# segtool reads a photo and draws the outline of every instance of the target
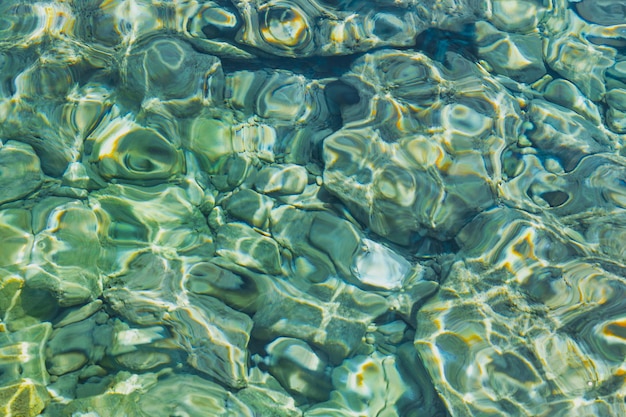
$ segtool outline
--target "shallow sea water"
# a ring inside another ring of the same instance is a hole
[[[626,2],[622,0],[219,0],[215,1],[69,0],[42,2],[0,1],[0,416],[149,417],[216,416],[397,417],[626,416]]]

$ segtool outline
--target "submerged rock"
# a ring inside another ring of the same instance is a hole
[[[322,356],[318,354],[306,343],[298,339],[279,337],[265,347],[268,354],[265,362],[270,372],[281,384],[289,392],[317,401],[322,401],[328,399],[330,388],[330,379],[327,374],[327,360]]]
[[[354,352],[362,345],[369,323],[388,309],[388,305],[383,297],[368,293],[334,279],[310,288],[308,294],[294,287],[287,282],[276,281],[273,290],[259,307],[253,318],[255,325],[252,336],[264,340],[271,340],[282,335],[306,341],[327,353],[331,362],[338,363]]]
[[[539,224],[523,213],[500,209],[479,216],[475,222],[462,231],[458,238],[465,256],[454,264],[440,291],[418,311],[415,343],[435,384],[442,389],[443,397],[452,415],[483,413],[490,415],[514,415],[551,413],[561,409],[564,400],[572,410],[583,409],[587,406],[576,401],[580,396],[606,388],[600,397],[609,402],[625,388],[620,384],[614,385],[615,374],[621,372],[614,350],[607,344],[607,337],[614,341],[610,346],[616,347],[621,344],[607,326],[615,330],[612,312],[619,305],[625,282],[622,278],[610,272],[615,266],[604,263],[592,267],[594,261],[585,259],[585,249],[573,237],[560,235],[548,225]],[[491,234],[490,223],[499,229],[499,235]],[[598,308],[606,313],[603,319],[596,318]],[[620,414],[616,405],[611,413]],[[492,236],[481,241],[480,236]],[[561,360],[554,360],[555,353]]]
[[[91,209],[81,202],[73,202],[60,205],[50,212],[46,228],[35,235],[34,243],[31,257],[32,263],[25,267],[26,286],[32,290],[41,291],[47,291],[62,306],[71,306],[85,303],[99,297],[102,291],[102,283],[97,266],[97,262],[100,256],[101,246],[97,233],[98,225],[98,219]]]
[[[368,239],[362,239],[362,252],[355,256],[352,268],[353,272],[359,281],[366,285],[388,289],[397,289],[402,287],[403,280],[408,274],[411,267],[410,263],[403,258],[384,246]]]
[[[0,387],[0,413],[8,417],[15,416],[33,417],[39,415],[46,406],[49,400],[47,393],[44,386],[35,383],[31,380],[25,379],[14,385]]]
[[[350,119],[350,124],[324,140],[324,186],[346,204],[357,218],[377,233],[397,243],[408,246],[425,234],[444,240],[452,236],[475,214],[495,203],[494,184],[501,170],[492,156],[500,154],[508,142],[519,133],[520,122],[516,113],[517,103],[475,65],[458,56],[454,56],[454,68],[445,68],[423,55],[394,51],[386,51],[369,55],[355,63],[351,72],[344,75],[344,80],[358,86],[371,100],[362,102],[371,107],[346,114]],[[395,74],[404,76],[403,85],[411,85],[410,91],[396,83]],[[455,103],[443,103],[443,98],[450,95],[455,97]],[[464,89],[473,93],[464,96]]]
[[[29,145],[22,143],[13,141],[9,141],[0,148],[0,166],[2,166],[2,174],[0,177],[0,187],[3,191],[0,195],[0,204],[16,200],[24,197],[31,193],[40,187],[43,181],[43,174],[40,167],[40,160],[33,150]]]
[[[626,72],[623,0],[488,0],[375,0],[249,0],[232,2],[87,0],[0,4],[0,379],[0,414],[20,416],[375,416],[519,416],[624,415],[625,291]]]
[[[542,58],[542,41],[539,34],[510,34],[502,32],[485,22],[480,22],[475,25],[479,57],[487,61],[495,72],[525,83],[532,83],[547,73]]]

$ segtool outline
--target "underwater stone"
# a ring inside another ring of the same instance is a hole
[[[229,223],[220,227],[217,232],[216,245],[216,252],[217,254],[238,264],[263,273],[274,274],[281,274],[281,257],[278,245],[275,241],[257,232],[250,227],[242,223]]]
[[[22,71],[15,79],[15,86],[18,96],[28,101],[45,100],[50,100],[59,101],[65,98],[72,86],[76,80],[77,65],[76,64],[77,59],[69,59],[72,53],[76,53],[70,45],[66,44],[58,49],[53,46],[48,48],[51,50],[44,55],[39,57],[32,65]]]
[[[456,54],[450,54],[448,67],[444,67],[422,54],[386,50],[367,54],[356,61],[341,80],[356,87],[361,97],[360,103],[341,112],[347,125],[326,138],[323,143],[324,173],[324,187],[345,204],[354,217],[380,235],[400,245],[410,245],[425,234],[438,239],[449,239],[475,214],[494,204],[495,181],[499,174],[499,162],[492,157],[501,153],[508,142],[520,135],[519,103],[476,64]],[[394,78],[396,74],[412,88],[403,89]]]
[[[250,106],[246,103],[241,103],[242,107],[251,109],[254,114],[266,119],[272,119],[286,121],[292,123],[304,122],[306,118],[317,117],[317,111],[311,108],[315,101],[311,95],[314,91],[306,83],[307,80],[302,76],[280,71],[275,71],[271,74],[266,74],[267,79],[262,84],[261,88],[258,92],[253,88],[248,89],[245,101],[253,100]],[[236,86],[238,91],[247,91],[240,86]]]
[[[398,289],[402,287],[404,278],[408,273],[411,267],[410,263],[402,257],[390,249],[378,243],[368,239],[361,239],[361,249],[354,258],[352,266],[352,271],[359,281],[366,285],[387,289]]]
[[[63,118],[63,128],[67,130],[69,135],[76,136],[83,138],[87,137],[112,108],[114,104],[113,100],[114,98],[113,91],[109,89],[106,85],[94,82],[90,82],[75,90],[72,90],[68,96],[68,101],[61,110]]]
[[[274,208],[271,212],[271,229],[273,237],[280,244],[288,248],[297,254],[302,254],[306,253],[315,258],[319,258],[326,264],[325,271],[334,269],[327,255],[305,243],[308,239],[308,235],[312,219],[312,214],[288,205],[283,205]],[[298,223],[298,227],[294,226]]]
[[[579,181],[582,185],[583,192],[571,199],[577,202],[580,208],[605,207],[614,210],[617,214],[626,208],[626,199],[625,190],[623,186],[623,177],[626,172],[626,159],[621,156],[613,156],[609,154],[597,154],[584,159],[579,165],[576,170],[571,173],[571,182]]]
[[[245,19],[244,32],[239,34],[237,39],[254,45],[270,52],[285,56],[291,56],[302,55],[312,51],[314,47],[313,22],[316,16],[308,16],[315,10],[305,2],[303,5],[308,8],[304,10],[297,5],[278,0],[258,6],[258,9],[247,8],[242,11]],[[250,15],[247,11],[259,13]]]
[[[19,297],[23,286],[24,280],[22,277],[3,269],[0,269],[0,313],[4,326],[4,331],[9,330],[11,331],[19,329],[14,327],[15,314],[16,302],[15,303],[16,297]],[[18,311],[17,316],[19,317],[20,313]]]
[[[576,341],[577,348],[585,352],[593,352],[593,360],[582,369],[575,372],[589,372],[593,374],[594,383],[601,385],[613,379],[616,372],[620,372],[622,364],[620,358],[626,343],[620,328],[623,322],[623,315],[620,311],[623,307],[623,295],[626,290],[626,282],[619,274],[623,272],[623,267],[610,262],[591,263],[594,261],[582,259],[562,263],[539,271],[525,280],[521,289],[548,307],[547,317],[562,326],[562,332]],[[576,386],[569,386],[573,390],[562,392],[569,395],[579,395]],[[624,386],[615,384],[614,391],[624,390]],[[602,306],[602,316],[597,315],[600,306]],[[546,290],[544,295],[539,292],[540,287]],[[617,274],[609,271],[616,270]]]
[[[550,390],[533,364],[524,359],[525,340],[516,333],[517,328],[524,334],[524,321],[521,311],[528,311],[517,295],[508,292],[505,287],[484,294],[489,304],[478,303],[470,297],[464,296],[470,289],[472,284],[481,278],[461,266],[461,262],[452,269],[453,279],[446,280],[447,285],[417,313],[417,331],[415,337],[415,345],[444,402],[452,416],[481,414],[497,416],[511,414],[522,414],[524,409],[530,409],[532,413],[544,412]],[[498,297],[505,298],[502,302],[506,311],[493,311],[488,305],[496,306]],[[495,392],[495,398],[489,397],[483,386],[489,386],[488,392]],[[530,392],[541,393],[536,398],[531,396]],[[509,317],[520,317],[514,322],[510,321]]]
[[[405,4],[391,3],[382,10],[377,10],[367,3],[342,3],[322,1],[301,2],[296,5],[279,0],[267,3],[255,2],[236,4],[244,20],[243,28],[237,33],[236,41],[259,48],[263,51],[277,56],[298,57],[338,55],[352,54],[383,46],[410,46],[417,35],[430,25],[445,28],[457,28],[464,23],[476,20],[476,16],[485,14],[481,8],[470,2],[452,6],[455,10],[453,14],[447,13],[431,4],[421,5],[417,11],[410,8]]]
[[[108,318],[105,313],[101,313],[79,322],[55,329],[52,334],[46,348],[46,355],[49,372],[54,375],[62,375],[79,369],[89,361],[96,363],[102,359],[112,343],[112,327],[105,322]]]
[[[186,272],[184,279],[185,288],[192,293],[209,295],[218,299],[234,309],[248,313],[254,313],[263,302],[263,295],[272,289],[272,277],[253,272],[247,268],[237,265],[223,258],[217,257],[210,262],[204,262],[194,263]]]
[[[34,239],[31,229],[31,215],[30,211],[23,209],[8,209],[0,211],[0,241],[2,241],[2,253],[0,253],[0,267],[5,267],[23,265],[29,263],[31,250],[34,243]]]
[[[0,7],[0,134],[6,148],[17,141],[31,147],[41,167],[25,194],[0,203],[0,333],[0,393],[30,378],[49,405],[34,414],[109,417],[195,415],[279,416],[440,415],[523,416],[624,415],[624,264],[625,210],[623,132],[626,118],[620,90],[626,89],[626,66],[622,65],[623,25],[605,26],[622,13],[622,1],[462,0],[330,0],[206,2],[78,1]]]
[[[272,235],[280,245],[290,249],[298,257],[294,268],[300,270],[308,280],[316,282],[322,281],[330,275],[337,273],[346,279],[352,279],[350,268],[353,257],[357,250],[361,235],[359,231],[353,224],[326,211],[314,211],[300,210],[288,205],[283,205],[272,210],[270,219]]]
[[[93,152],[90,159],[97,167],[98,172],[106,179],[143,180],[164,180],[184,171],[184,162],[182,152],[172,143],[154,129],[140,126],[128,118],[119,118],[95,130],[89,140],[94,140]]]
[[[563,79],[555,79],[548,84],[545,89],[543,95],[545,99],[561,106],[571,109],[597,125],[601,124],[601,118],[597,106],[591,100],[587,99],[573,83]]]
[[[51,321],[58,314],[59,308],[58,303],[45,291],[34,290],[25,286],[25,281],[24,277],[14,272],[0,269],[0,273],[2,277],[0,280],[0,313],[5,330],[12,331],[16,331],[42,323]]]
[[[75,394],[76,398],[68,403],[55,401],[50,403],[45,412],[44,416],[65,415],[87,416],[95,410],[104,417],[113,417],[119,414],[129,414],[143,417],[140,406],[137,404],[146,391],[156,383],[157,375],[151,373],[137,374],[132,374],[126,371],[114,371],[107,375],[94,377],[76,384]]]
[[[266,162],[274,162],[275,158],[274,149],[279,138],[278,127],[271,124],[259,123],[248,120],[235,126],[234,131],[234,141],[242,144],[243,148],[246,152],[246,156],[254,161],[259,160]]]
[[[137,47],[125,56],[120,71],[129,98],[139,104],[144,100],[155,97],[164,100],[188,99],[193,97],[199,99],[204,99],[211,103],[220,104],[223,99],[224,77],[219,59],[213,56],[196,52],[187,43],[174,38],[158,38],[151,37],[137,43]]]
[[[36,383],[29,379],[24,379],[13,385],[0,387],[0,414],[9,417],[35,417],[44,409],[49,401],[49,396],[44,386]]]
[[[626,60],[621,57],[617,57],[615,64],[611,67],[607,69],[606,74],[606,82],[608,90],[615,88],[626,88]]]
[[[241,390],[237,392],[236,396],[250,407],[256,415],[266,415],[274,417],[302,417],[302,411],[295,405],[295,401],[273,377],[268,373],[263,372],[257,367],[253,367],[249,373],[249,385]]]
[[[134,350],[133,344],[143,344],[156,348],[160,346],[170,350],[172,355],[178,354],[173,349],[177,348],[186,353],[188,363],[194,368],[203,373],[215,378],[232,387],[240,388],[246,385],[247,362],[247,348],[252,322],[248,316],[232,309],[215,298],[204,295],[198,295],[184,291],[180,281],[181,277],[177,271],[171,271],[162,284],[158,284],[154,289],[129,291],[124,288],[107,289],[103,295],[113,310],[133,323],[143,326],[151,326],[140,330],[133,330],[119,325],[115,345],[116,353],[122,353]],[[184,303],[178,302],[182,298],[186,299]],[[162,327],[168,328],[166,333]]]
[[[265,303],[261,304],[254,316],[255,332],[254,336],[263,339],[270,340],[280,335],[293,337],[305,340],[312,339],[316,337],[323,340],[326,336],[325,332],[320,328],[325,314],[324,305],[311,296],[307,296],[286,283],[278,282],[275,286],[275,291],[267,296]]]
[[[46,100],[39,102],[34,102],[23,100],[0,102],[0,136],[5,140],[13,140],[30,145],[39,158],[41,169],[45,175],[60,178],[70,162],[77,160],[79,156],[81,146],[76,140],[73,134],[60,127],[64,125],[61,105],[54,101]]]
[[[196,156],[201,167],[211,174],[215,174],[219,172],[220,164],[217,163],[232,153],[244,151],[243,145],[233,137],[232,126],[235,122],[230,114],[226,112],[219,115],[201,115],[194,120],[190,128],[189,137],[186,145]]]
[[[501,207],[486,211],[479,215],[458,234],[456,240],[466,257],[474,261],[495,267],[504,268],[510,272],[521,274],[520,269],[527,273],[527,268],[537,262],[546,264],[565,261],[574,257],[582,256],[585,252],[579,243],[574,240],[566,233],[555,231],[553,227],[538,222],[538,216],[530,214],[524,211]]]
[[[537,23],[541,20],[542,16],[545,12],[540,1],[534,0],[491,0],[491,6],[493,11],[489,19],[498,29],[507,32],[512,32],[527,33],[532,31],[537,27]]]
[[[257,174],[255,182],[255,187],[257,191],[266,194],[276,194],[283,195],[298,194],[302,192],[307,184],[308,178],[307,172],[304,167],[297,165],[274,165],[262,168]]]
[[[117,45],[122,41],[122,37],[127,34],[127,28],[124,21],[119,18],[116,13],[116,3],[108,4],[98,1],[93,2],[75,2],[71,5],[73,9],[74,15],[76,21],[73,33],[77,37],[87,42],[93,42],[102,46],[113,47]]]
[[[130,291],[123,288],[114,287],[106,290],[103,293],[104,298],[111,309],[121,317],[131,323],[143,326],[148,326],[163,325],[164,321],[163,316],[166,310],[171,307],[171,303],[155,297],[155,294],[151,292],[145,293],[141,293],[137,291]]]
[[[218,205],[211,209],[211,210],[207,215],[207,223],[212,231],[214,232],[227,223],[227,218],[225,213],[221,206]]]
[[[26,4],[20,4],[4,3],[1,7],[1,13],[3,17],[3,21],[1,35],[3,42],[2,47],[5,48],[9,45],[16,44],[25,49],[30,43],[36,43],[41,41],[41,33],[48,25],[52,25],[55,19],[47,19],[46,11],[41,8]],[[59,12],[67,10],[58,4]]]
[[[415,269],[420,270],[414,267],[414,271],[405,280],[404,287],[386,297],[390,305],[390,309],[395,312],[407,322],[415,325],[415,312],[423,305],[426,300],[436,293],[439,288],[439,284],[435,281],[423,279],[424,277],[419,274]]]
[[[130,262],[127,274],[119,277],[119,285],[106,290],[103,295],[109,306],[117,313],[131,322],[143,327],[135,329],[119,324],[116,331],[112,354],[122,354],[135,351],[135,344],[153,348],[166,348],[175,358],[178,354],[176,349],[187,354],[187,361],[192,367],[233,387],[241,388],[246,385],[247,363],[247,348],[252,322],[248,316],[232,309],[217,299],[209,296],[185,291],[182,281],[182,266],[180,261],[166,259],[147,252]]]
[[[567,335],[559,334],[544,334],[534,340],[534,347],[537,351],[542,365],[561,392],[568,393],[576,395],[584,393],[589,387],[589,382],[594,380],[593,370],[586,363],[585,354],[576,341]]]
[[[137,415],[143,417],[184,415],[191,416],[195,415],[212,416],[230,416],[253,417],[254,415],[249,406],[245,404],[232,393],[226,390],[222,386],[195,375],[187,374],[175,374],[164,376],[137,397],[139,411]]]
[[[626,111],[626,89],[616,88],[606,93],[606,103],[610,106],[618,110]]]
[[[623,384],[614,384],[615,366],[621,366],[623,339],[616,330],[621,322],[621,307],[626,281],[607,270],[624,269],[611,263],[584,260],[585,249],[575,239],[576,235],[559,226],[540,222],[537,217],[508,209],[496,209],[478,216],[457,238],[462,249],[463,259],[454,263],[439,292],[418,311],[415,344],[452,415],[491,413],[495,415],[509,415],[513,412],[538,414],[557,409],[564,397],[570,401],[606,386],[604,394],[608,399],[623,389]],[[566,365],[551,359],[555,353],[565,361],[575,364],[585,357],[584,365]],[[487,395],[483,388],[488,385],[495,396]],[[529,392],[542,392],[538,397],[530,396]],[[530,354],[540,362],[528,361]],[[530,347],[526,340],[538,341]],[[601,305],[603,315],[597,315]]]
[[[2,169],[0,177],[0,188],[2,192],[0,195],[0,204],[16,200],[24,197],[31,193],[40,187],[43,181],[43,174],[41,170],[39,158],[33,150],[33,148],[27,144],[11,140],[0,146],[0,165]]]
[[[606,114],[608,126],[614,131],[618,133],[622,133],[626,132],[626,89],[620,89],[612,89],[608,91],[605,97],[609,107]]]
[[[581,17],[591,22],[606,26],[623,24],[626,20],[626,3],[622,0],[584,0],[575,2],[575,9]]]
[[[205,218],[198,208],[188,201],[188,194],[184,189],[173,185],[161,184],[151,187],[112,185],[89,196],[89,203],[99,220],[98,236],[102,240],[104,248],[99,267],[105,272],[116,271],[123,262],[118,257],[126,256],[132,245],[140,249],[151,243],[162,247],[173,248],[182,253],[200,248],[206,252],[207,256],[213,253],[212,238]],[[196,233],[189,233],[190,229],[196,230]]]
[[[77,370],[83,367],[88,362],[89,358],[83,352],[68,352],[66,353],[60,353],[55,355],[49,359],[47,364],[49,373],[56,376],[66,374]]]
[[[460,103],[455,103],[443,106],[441,113],[441,125],[450,133],[449,137],[445,137],[446,142],[443,143],[454,150],[449,153],[455,154],[459,157],[468,150],[468,137],[484,137],[489,130],[493,127],[493,121],[485,114],[475,109],[473,103],[464,104]]]
[[[596,153],[608,150],[610,142],[606,134],[600,129],[584,118],[570,110],[543,100],[532,100],[528,107],[528,113],[533,126],[526,133],[530,141],[538,148],[558,158],[566,171],[571,171],[585,155]]]
[[[330,379],[326,374],[328,364],[326,360],[318,354],[306,343],[298,339],[280,337],[268,344],[265,349],[268,355],[265,361],[270,373],[279,381],[284,388],[293,393],[317,401],[327,400],[331,388]]]
[[[247,347],[253,322],[247,315],[232,309],[213,297],[189,294],[190,305],[186,307],[180,306],[172,309],[164,315],[164,321],[172,327],[172,332],[177,342],[189,355],[187,361],[195,369],[216,378],[228,386],[235,388],[243,388],[247,383],[247,368],[248,354]]]
[[[623,189],[620,185],[620,176],[624,175],[626,162],[620,157],[605,153],[584,156],[576,168],[566,173],[562,171],[550,172],[546,170],[535,155],[525,155],[523,159],[523,168],[517,177],[502,185],[503,197],[511,200],[516,206],[521,207],[528,211],[548,210],[561,217],[562,221],[573,225],[576,229],[580,226],[575,219],[580,214],[582,219],[594,211],[600,214],[610,211],[620,210],[626,206]],[[568,220],[563,216],[573,216],[572,221]]]
[[[309,181],[315,181],[314,183],[308,184],[300,194],[279,196],[276,196],[276,200],[284,204],[293,206],[299,209],[312,211],[319,210],[324,210],[328,208],[328,206],[324,201],[325,196],[326,198],[325,190],[321,187],[322,179],[321,177],[311,178],[312,177],[309,173]]]
[[[574,184],[568,179],[569,175],[563,175],[563,169],[557,161],[553,160],[553,169],[549,171],[547,167],[551,165],[546,161],[545,166],[533,155],[525,155],[518,160],[520,172],[510,178],[502,185],[501,192],[503,198],[508,200],[514,207],[523,208],[530,212],[537,212],[543,210],[568,211],[567,206],[574,207],[578,204],[573,203],[571,186]]]
[[[94,174],[92,170],[89,170],[84,164],[77,162],[73,162],[68,165],[66,170],[63,174],[62,180],[63,184],[70,187],[86,189],[98,189],[98,181],[93,178]]]
[[[145,252],[137,251],[127,258],[122,270],[109,283],[109,289],[124,289],[132,291],[138,295],[142,293],[148,295],[150,291],[164,301],[167,301],[174,296],[178,288],[181,273],[177,270],[180,265],[180,261],[174,259],[170,259],[165,255],[147,251]]]
[[[411,331],[407,331],[407,323],[402,320],[394,320],[396,321],[389,322],[379,325],[377,325],[375,331],[369,331],[366,337],[371,344],[373,349],[384,354],[396,354],[398,345],[413,339],[414,333]]]
[[[272,292],[268,293],[253,318],[255,326],[253,336],[267,341],[281,336],[297,338],[308,342],[326,352],[331,363],[338,363],[344,359],[362,343],[368,324],[388,309],[388,303],[380,296],[365,292],[351,285],[346,284],[337,279],[330,279],[311,288],[305,293],[285,281],[276,281]]]
[[[0,54],[0,66],[2,69],[2,74],[0,77],[0,81],[4,87],[0,87],[0,98],[2,99],[0,107],[5,108],[8,104],[8,99],[15,93],[15,88],[13,83],[16,77],[23,69],[25,63],[20,53],[16,53],[17,51],[10,52],[12,51],[3,50]]]
[[[308,237],[309,242],[315,247],[328,255],[333,262],[338,272],[345,277],[351,277],[349,266],[359,244],[360,236],[360,231],[351,223],[338,217],[332,215],[328,212],[318,212],[313,215]]]
[[[248,154],[231,154],[223,159],[221,164],[219,165],[220,170],[217,174],[209,177],[212,185],[220,191],[230,191],[241,185],[253,171],[254,158]]]
[[[389,88],[393,96],[399,99],[400,103],[404,102],[417,108],[425,109],[438,102],[440,95],[444,90],[443,84],[445,77],[444,72],[425,55],[418,53],[410,54],[399,51],[390,51],[381,55],[374,53],[365,62],[357,63],[355,67],[367,72],[362,76],[356,77],[361,81],[357,83],[352,75],[341,77],[344,82],[351,81],[352,88],[356,89],[361,97],[366,93],[360,83],[370,84],[379,77],[382,85]],[[353,104],[365,105],[364,97]],[[352,117],[362,118],[364,114],[354,114],[350,111]],[[375,89],[380,88],[375,84],[371,86]]]
[[[97,312],[101,309],[103,304],[102,300],[98,299],[89,303],[77,308],[72,309],[68,309],[61,314],[54,325],[55,328],[62,327],[71,324],[79,322],[86,319],[91,316]]]
[[[142,349],[140,352],[130,352],[116,356],[115,361],[124,367],[136,371],[143,372],[157,368],[171,363],[172,359],[168,354],[161,352],[155,352]]]
[[[46,290],[63,306],[77,305],[96,298],[101,294],[102,285],[97,266],[101,248],[97,233],[98,229],[98,219],[91,209],[81,202],[71,202],[57,207],[49,215],[47,227],[36,235],[32,254],[32,263],[25,268],[26,287],[36,290]]]
[[[586,97],[594,101],[600,100],[606,91],[604,80],[604,72],[615,63],[615,49],[591,44],[577,37],[568,36],[550,38],[548,45],[544,47],[546,64],[563,77],[576,85]]]
[[[256,227],[263,229],[267,229],[269,225],[270,212],[274,205],[273,199],[249,189],[241,189],[230,196],[223,202],[223,206],[230,215],[245,221],[250,225]]]
[[[202,5],[199,9],[194,10],[196,14],[192,17],[187,25],[190,34],[194,36],[212,38],[228,38],[233,36],[241,24],[239,20],[239,16],[234,11],[226,7],[220,7],[211,3]]]
[[[246,114],[255,114],[258,112],[257,105],[264,100],[261,94],[262,87],[273,77],[269,71],[259,71],[239,70],[228,74],[226,78],[225,97],[226,102],[235,109],[243,111]],[[279,72],[274,78],[282,79],[292,74],[285,72]]]
[[[27,288],[36,291],[46,291],[60,306],[67,307],[84,303],[93,299],[102,291],[98,277],[89,273],[85,273],[76,268],[63,268],[59,271],[50,272],[43,268],[35,266],[29,266],[26,271],[25,275]],[[62,279],[58,272],[62,272]]]
[[[581,232],[587,242],[597,246],[599,250],[611,258],[623,263],[626,263],[626,247],[620,243],[626,239],[626,222],[626,213],[613,214],[610,211],[605,214],[601,215],[595,210],[591,210],[582,216],[574,216],[579,218],[568,219],[565,223]]]
[[[400,144],[387,145],[375,132],[364,131],[356,133],[339,132],[326,139],[324,143],[324,156],[326,163],[324,174],[324,185],[352,209],[355,216],[370,225],[371,229],[398,244],[407,245],[420,233],[429,233],[438,237],[454,234],[471,214],[494,203],[489,178],[481,176],[479,170],[485,163],[478,154],[458,158],[457,164],[446,158],[443,150],[430,152],[432,156],[422,154],[420,146],[409,150],[408,158],[398,151],[400,146],[409,145],[410,138]],[[440,164],[441,173],[434,167],[428,170],[421,162]],[[396,158],[389,160],[378,158],[379,154],[397,154]],[[444,184],[441,177],[445,172],[449,181]],[[368,176],[361,178],[363,172],[369,172]],[[417,199],[417,189],[421,195]]]
[[[618,110],[614,108],[609,108],[606,113],[607,125],[613,132],[618,133],[626,133],[626,112],[624,111]]]
[[[44,385],[48,385],[50,377],[45,362],[45,347],[51,335],[51,328],[50,323],[44,322],[40,322],[28,327],[24,327],[16,331],[6,331],[6,328],[0,335],[0,355],[2,359],[0,363],[0,383],[5,386],[17,382],[23,378],[27,378],[32,383]]]
[[[370,417],[381,415],[398,415],[400,410],[396,408],[402,397],[410,395],[409,387],[403,379],[398,370],[395,355],[386,356],[375,351],[370,357],[358,356],[345,360],[341,365],[333,370],[332,375],[333,390],[330,401],[317,404],[306,411],[304,415],[308,417],[333,415],[344,416],[360,415]]]
[[[110,348],[108,352],[113,355],[118,355],[137,351],[141,348],[149,347],[157,345],[168,336],[167,330],[162,326],[140,327],[131,327],[127,324],[118,320],[114,320],[114,336]]]
[[[543,63],[542,54],[542,40],[539,34],[511,34],[499,31],[486,22],[477,22],[476,27],[476,40],[478,48],[478,56],[488,62],[497,73],[508,76],[518,81],[529,83],[536,81],[547,73]]]

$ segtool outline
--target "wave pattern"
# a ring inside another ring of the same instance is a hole
[[[453,416],[626,416],[626,296],[626,150],[626,26],[623,0],[388,0],[364,1],[348,0],[61,0],[45,2],[5,1],[0,8],[0,416]]]

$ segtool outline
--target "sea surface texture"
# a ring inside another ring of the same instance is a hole
[[[626,414],[626,0],[60,0],[47,2],[2,0],[0,8],[0,416],[139,417],[622,417]]]

